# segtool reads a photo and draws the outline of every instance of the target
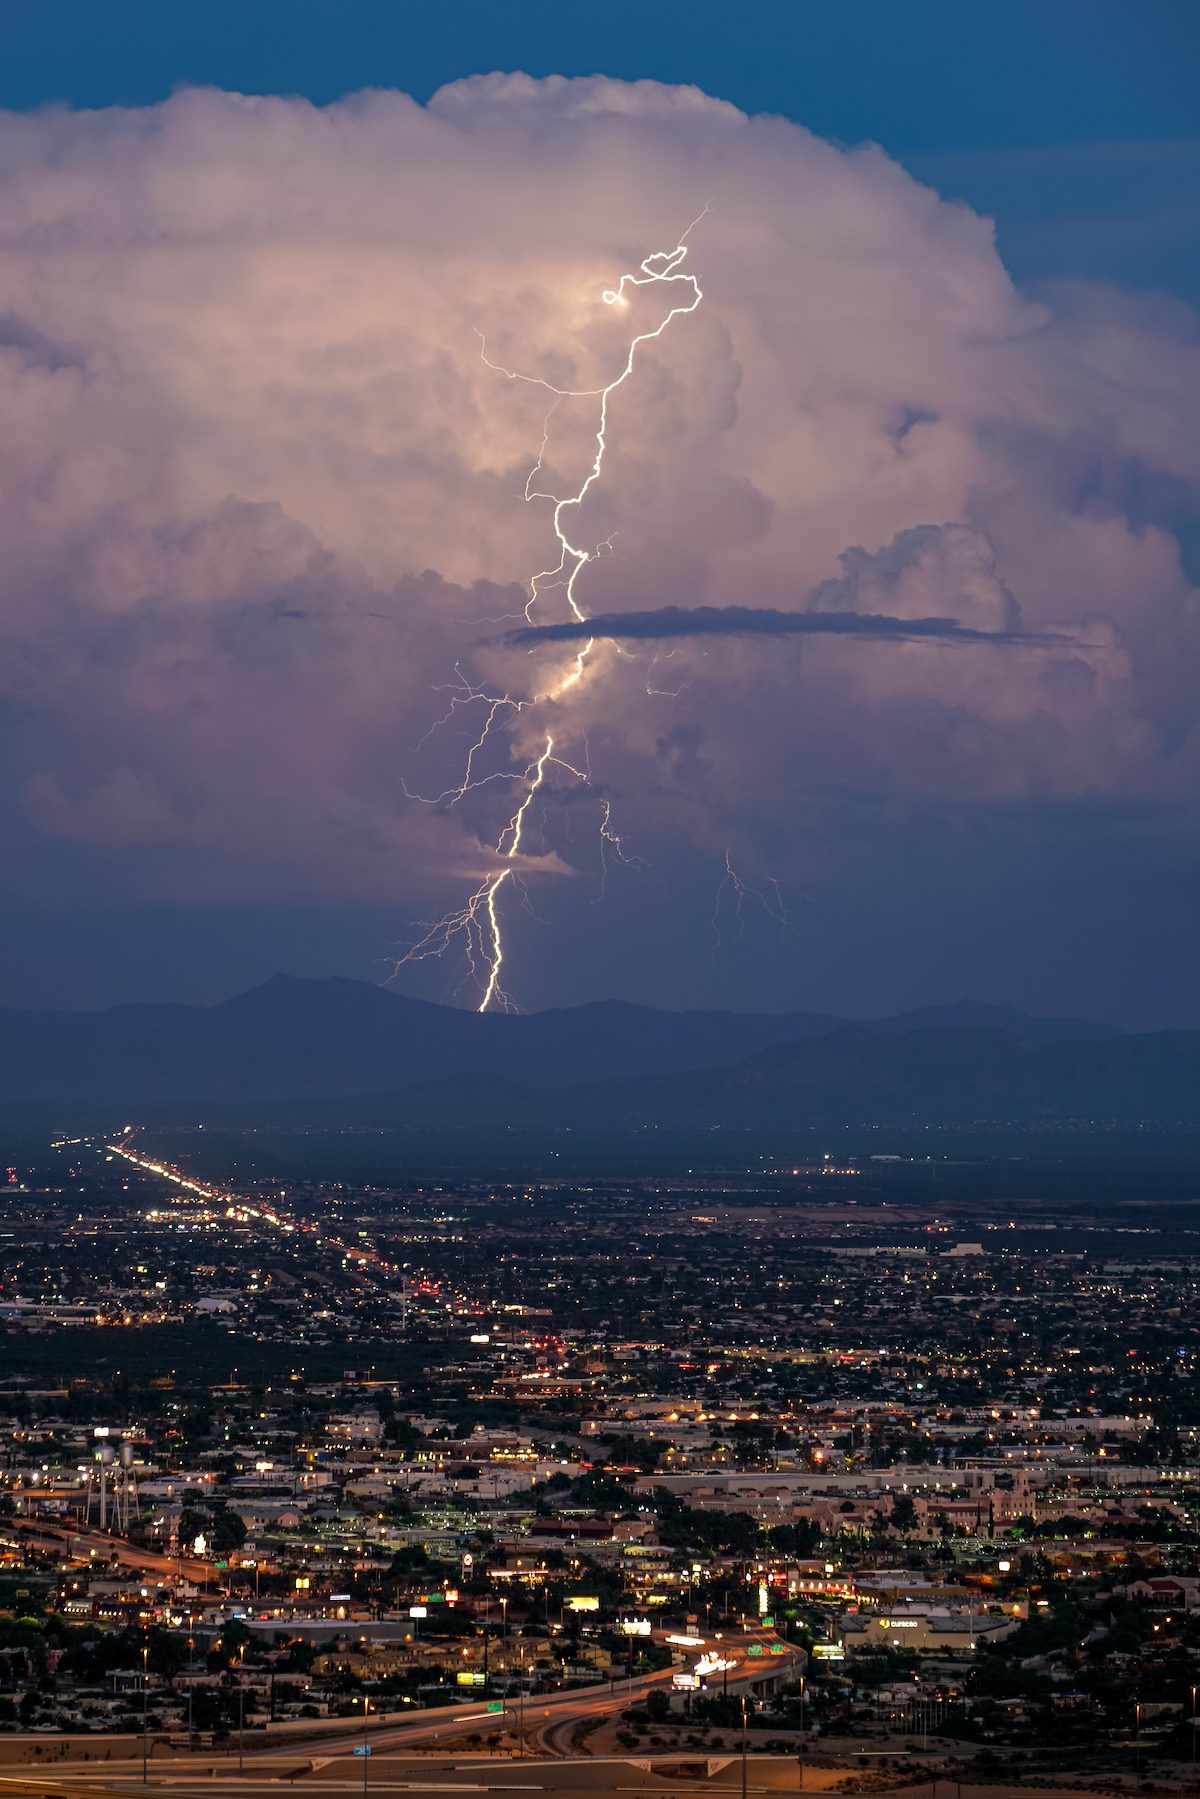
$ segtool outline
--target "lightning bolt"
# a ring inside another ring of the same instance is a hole
[[[783,931],[793,930],[793,921],[785,905],[781,881],[773,877],[766,877],[766,891],[747,882],[733,865],[728,847],[724,859],[724,873],[717,889],[711,923],[713,938],[711,957],[714,964],[723,941],[721,922],[727,894],[732,896],[733,911],[739,937],[744,936],[747,903],[753,901]]]
[[[608,441],[609,409],[612,398],[632,375],[640,346],[662,337],[675,319],[696,312],[704,295],[696,276],[683,270],[689,234],[708,212],[707,205],[670,250],[654,251],[601,295],[606,306],[627,308],[633,290],[660,286],[672,292],[672,301],[659,324],[630,338],[623,365],[613,379],[598,388],[567,389],[489,360],[485,335],[480,333],[480,356],[486,367],[508,380],[540,387],[550,395],[538,456],[524,486],[524,501],[549,503],[558,558],[530,578],[524,612],[529,623],[547,594],[560,590],[573,620],[587,622],[578,589],[589,564],[612,551],[612,538],[590,546],[577,541],[584,501],[601,478]],[[458,669],[449,709],[422,741],[468,706],[484,706],[482,728],[468,751],[460,783],[431,798],[406,792],[407,797],[450,808],[490,781],[513,781],[521,794],[492,851],[501,865],[487,874],[460,908],[420,926],[420,933],[393,965],[393,974],[406,965],[444,955],[457,945],[465,952],[467,980],[476,986],[479,1012],[516,1009],[501,980],[506,955],[501,903],[507,887],[522,888],[520,865],[529,811],[555,768],[588,785],[591,770],[577,768],[556,751],[557,710],[551,711],[554,728],[546,727],[540,750],[521,768],[477,777],[476,763],[497,728],[532,707],[561,708],[582,685],[594,663],[597,641],[589,637],[546,689],[524,699],[476,688]],[[595,450],[583,480],[575,491],[561,496],[541,485],[556,413],[563,400],[596,400]],[[611,857],[634,865],[612,823],[610,801],[601,799],[599,827],[602,873]]]

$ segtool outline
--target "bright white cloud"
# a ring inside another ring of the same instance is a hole
[[[1195,324],[1181,309],[1079,286],[1028,299],[1008,281],[987,222],[920,185],[876,149],[840,150],[779,119],[751,119],[690,89],[510,76],[460,82],[422,108],[398,93],[367,93],[321,111],[303,102],[190,91],[148,111],[0,118],[0,669],[19,807],[38,833],[126,863],[130,884],[157,892],[395,894],[398,914],[488,865],[502,791],[447,816],[405,800],[401,785],[444,787],[467,738],[455,726],[416,753],[456,661],[472,676],[524,683],[532,664],[496,640],[551,541],[546,508],[520,500],[542,433],[546,395],[491,373],[478,354],[573,388],[611,379],[631,321],[601,304],[601,290],[711,203],[691,243],[705,304],[648,353],[614,407],[610,460],[586,513],[586,535],[614,546],[589,572],[580,598],[597,612],[668,605],[845,606],[1074,633],[1070,649],[993,651],[819,641],[672,645],[669,663],[604,650],[564,729],[579,750],[583,733],[629,842],[669,871],[672,849],[786,854],[810,791],[880,791],[956,799],[1197,794],[1197,595],[1183,575],[1171,523],[1200,483]],[[589,406],[566,401],[554,416],[547,473],[572,487],[591,445]],[[568,782],[538,842],[584,872],[598,865]]]

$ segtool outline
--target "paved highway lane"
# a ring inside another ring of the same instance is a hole
[[[516,1732],[523,1723],[526,1734],[542,1733],[548,1725],[570,1727],[580,1722],[610,1715],[640,1701],[655,1687],[668,1686],[684,1664],[638,1678],[526,1698],[524,1706],[515,1698],[506,1699],[504,1714],[488,1713],[485,1703],[434,1708],[414,1713],[397,1722],[394,1714],[369,1726],[366,1739],[377,1753],[437,1742],[447,1738],[482,1736],[497,1731]],[[802,1672],[803,1652],[781,1643],[773,1632],[755,1631],[738,1635],[696,1640],[696,1655],[703,1646],[719,1648],[735,1665],[728,1670],[728,1686],[733,1690],[758,1681]],[[306,1740],[294,1753],[316,1759],[344,1754],[347,1742],[363,1738],[363,1725],[349,1722],[335,1731]],[[245,1762],[277,1759],[286,1752],[276,1746],[247,1748]],[[709,1691],[721,1690],[725,1675],[713,1676]],[[655,1632],[655,1639],[663,1643],[668,1633]]]
[[[215,1584],[219,1576],[215,1564],[187,1555],[166,1556],[105,1532],[86,1528],[81,1530],[40,1519],[16,1517],[4,1521],[4,1533],[14,1535],[34,1549],[47,1550],[83,1561],[93,1558],[102,1562],[112,1561],[130,1569],[161,1576],[166,1583],[187,1580],[203,1588]]]
[[[256,1742],[248,1732],[239,1774],[237,1750],[151,1759],[143,1785],[140,1759],[114,1765],[81,1764],[44,1774],[0,1771],[0,1794],[66,1796],[171,1793],[182,1799],[198,1794],[227,1794],[249,1799],[268,1793],[362,1793],[365,1760],[368,1793],[526,1790],[638,1791],[637,1786],[604,1785],[628,1764],[572,1755],[571,1733],[580,1722],[620,1712],[671,1681],[678,1667],[630,1680],[506,1702],[504,1713],[488,1712],[484,1703],[422,1710],[396,1722],[394,1714],[367,1727],[371,1757],[355,1757],[352,1751],[364,1741],[363,1723],[350,1721],[292,1745]],[[727,1671],[729,1690],[799,1671],[802,1652],[783,1646],[775,1656],[769,1652],[779,1639],[758,1631],[723,1639],[718,1646],[734,1665]],[[528,1756],[463,1764],[430,1759],[404,1764],[405,1751],[500,1732],[513,1735],[523,1727]],[[664,1794],[675,1789],[655,1777],[652,1790]],[[712,1691],[725,1683],[725,1673],[713,1678]],[[569,1771],[563,1780],[554,1774],[556,1768]],[[694,1777],[684,1790],[696,1791]]]
[[[597,1758],[501,1763],[452,1757],[416,1763],[399,1758],[372,1763],[368,1770],[367,1799],[411,1793],[432,1795],[540,1793],[594,1799],[620,1794],[632,1799],[681,1799],[685,1796],[741,1794],[740,1759],[726,1759],[706,1778],[697,1759],[671,1755],[645,1761]],[[170,1792],[178,1799],[282,1799],[288,1794],[354,1799],[363,1793],[362,1763],[345,1758],[313,1775],[290,1781],[257,1774],[221,1779],[180,1778],[168,1788],[151,1786],[149,1792]],[[0,1779],[0,1795],[19,1799],[146,1799],[147,1789],[134,1779],[110,1777],[82,1786],[66,1781]],[[800,1791],[796,1766],[786,1757],[749,1757],[746,1792],[762,1799]],[[814,1797],[837,1790],[810,1772],[803,1792]],[[680,1763],[690,1758],[694,1771],[683,1774]],[[921,1789],[915,1789],[911,1799],[927,1799]],[[999,1799],[993,1788],[986,1799]]]

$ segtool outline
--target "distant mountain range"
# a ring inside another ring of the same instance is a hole
[[[197,1116],[307,1128],[420,1130],[486,1136],[503,1131],[784,1129],[834,1123],[1166,1119],[1200,1123],[1200,1032],[1129,1033],[1085,1019],[1050,1019],[974,1002],[911,1011],[863,1025],[816,1013],[665,1012],[620,1001],[518,1016],[484,1015],[406,998],[374,985],[342,979],[304,980],[281,976],[215,1007],[123,1006],[99,1013],[0,1012],[0,1105],[123,1112],[142,1119]]]
[[[1025,1043],[1010,1033],[980,1029],[911,1031],[848,1026],[810,1041],[778,1045],[724,1068],[541,1088],[493,1075],[456,1076],[414,1085],[397,1092],[261,1105],[240,1112],[265,1127],[314,1130],[400,1131],[502,1141],[507,1133],[656,1133],[659,1140],[692,1140],[722,1130],[785,1134],[834,1125],[1035,1125],[1057,1121],[1200,1126],[1200,1032],[1165,1032],[1116,1038]],[[224,1109],[219,1122],[237,1123],[239,1111]]]

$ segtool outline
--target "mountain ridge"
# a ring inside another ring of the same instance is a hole
[[[774,1014],[694,1010],[675,1013],[616,999],[519,1015],[468,1012],[341,977],[312,980],[282,974],[212,1006],[132,1004],[94,1013],[0,1010],[0,1104],[58,1102],[140,1105],[171,1100],[209,1103],[326,1100],[400,1091],[418,1084],[476,1076],[501,1076],[533,1090],[575,1088],[621,1079],[651,1081],[733,1067],[774,1048],[816,1043],[855,1030],[876,1038],[955,1034],[970,1020],[999,1020],[1016,1043],[1122,1041],[1119,1028],[1079,1019],[1036,1019],[1025,1013],[966,1001],[857,1025],[831,1014],[797,1011]]]
[[[719,1130],[784,1133],[830,1126],[1033,1126],[1074,1123],[1200,1125],[1200,1032],[1166,1031],[1105,1040],[1024,1044],[1010,1034],[988,1030],[898,1033],[851,1026],[807,1043],[779,1045],[729,1067],[634,1080],[614,1078],[585,1085],[537,1089],[498,1074],[449,1077],[416,1083],[398,1092],[240,1108],[226,1110],[220,1122],[290,1130],[437,1132],[499,1143],[509,1132],[638,1134],[692,1140]]]

